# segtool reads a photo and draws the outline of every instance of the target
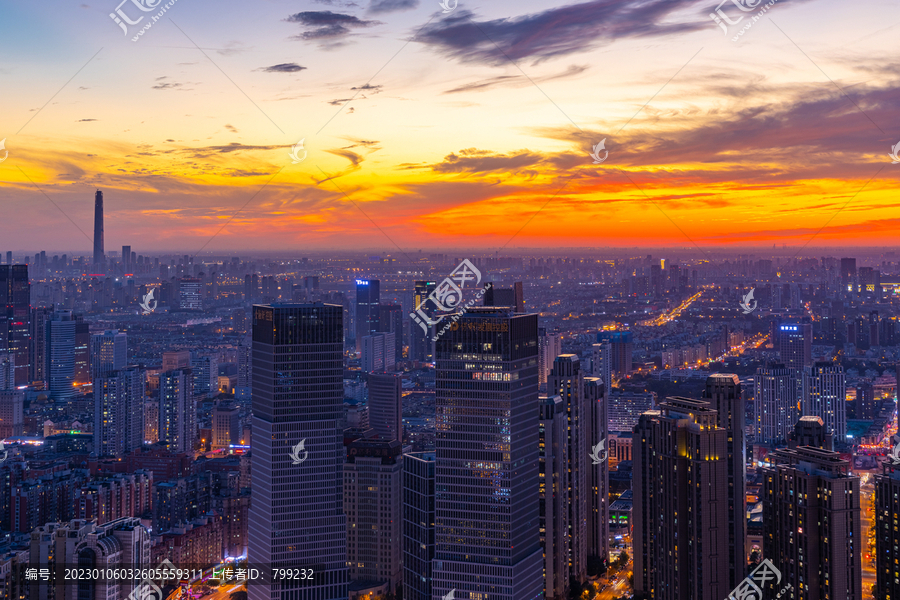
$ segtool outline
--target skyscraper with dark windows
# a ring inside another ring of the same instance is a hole
[[[812,364],[812,325],[807,323],[785,323],[779,326],[778,339],[778,346],[781,363],[790,368],[801,369]]]
[[[433,564],[433,597],[443,597],[454,589],[459,597],[499,600],[537,600],[543,596],[542,557],[538,527],[538,346],[538,317],[534,314],[518,314],[502,309],[474,307],[460,318],[456,326],[436,341],[436,552]]]
[[[633,336],[631,331],[602,331],[598,333],[597,342],[602,343],[606,341],[610,343],[610,367],[612,372],[618,377],[624,377],[628,375],[632,372],[633,364],[632,351],[633,353]]]
[[[421,320],[410,318],[409,330],[410,334],[410,359],[420,361],[428,361],[433,359],[434,345],[432,338],[434,334],[434,328]],[[436,281],[416,281],[414,290],[413,303],[413,311],[421,310],[429,317],[433,316],[435,308],[432,302],[427,301],[429,296],[436,288]]]
[[[875,597],[889,599],[900,598],[900,530],[896,525],[897,517],[900,512],[900,466],[889,460],[882,463],[882,473],[875,476],[874,510],[876,519],[875,530],[876,552],[876,592]],[[892,438],[892,445],[900,441]]]
[[[400,361],[403,357],[403,320],[402,309],[399,304],[383,304],[378,306],[379,314],[379,322],[378,331],[385,333],[393,333],[395,342],[393,350],[394,354],[394,361]]]
[[[369,396],[368,400],[369,422],[370,427],[381,437],[387,440],[393,440],[402,441],[402,407],[401,402],[402,396],[401,377],[391,374],[370,374],[367,381]]]
[[[433,452],[418,452],[403,454],[403,596],[404,600],[432,600],[432,562],[435,550],[435,456]]]
[[[144,439],[145,376],[143,370],[135,367],[101,374],[94,381],[94,422],[93,445],[94,453],[99,457],[111,457],[120,458],[141,447]]]
[[[343,403],[343,307],[331,304],[284,304],[253,306],[252,448],[253,498],[250,513],[248,562],[271,568],[296,568],[301,565],[315,572],[314,581],[294,580],[247,586],[250,600],[345,600],[348,596],[347,540],[346,519],[343,509],[343,467],[345,455],[340,427]]]
[[[714,373],[707,378],[704,397],[717,412],[717,425],[726,431],[726,442],[728,467],[729,589],[733,589],[744,579],[747,560],[745,548],[746,534],[746,458],[745,431],[745,405],[739,378],[736,374],[728,374]]]
[[[846,411],[846,382],[843,367],[838,363],[821,362],[803,369],[802,376],[802,415],[807,416],[816,416],[821,417],[827,430],[841,443],[845,442],[847,426]]]
[[[30,295],[31,291],[27,265],[0,265],[0,350],[15,355],[15,385],[24,385],[28,383],[31,372],[31,316]]]
[[[539,442],[539,494],[540,534],[544,560],[544,597],[549,600],[566,600],[569,591],[568,495],[565,490],[568,477],[568,421],[562,399],[558,396],[540,397]]]
[[[161,442],[165,443],[168,450],[175,453],[193,451],[196,438],[196,403],[194,397],[193,372],[189,367],[165,371],[159,375],[160,398],[158,437]]]
[[[47,364],[46,368],[50,397],[55,401],[64,402],[75,395],[74,383],[75,371],[75,344],[76,322],[72,311],[64,311],[60,310],[53,313],[50,320],[46,325],[46,332]]]
[[[378,332],[380,328],[380,280],[356,279],[356,351],[361,352],[362,340],[363,336],[371,335]]]
[[[586,499],[587,527],[586,548],[588,573],[592,574],[600,571],[608,562],[609,546],[609,442],[607,397],[603,381],[597,377],[584,377],[584,384],[586,441],[591,451],[591,461],[585,460],[587,494]],[[602,448],[597,447],[602,441]],[[592,452],[597,448],[597,453]]]
[[[104,210],[103,195],[102,191],[97,190],[95,194],[94,225],[93,248],[93,265],[97,268],[98,272],[103,272],[105,268],[104,231]]]
[[[856,280],[857,275],[856,258],[841,258],[840,263],[842,290],[845,292],[850,291]]]
[[[567,439],[568,471],[565,483],[569,515],[568,516],[568,567],[570,576],[583,583],[587,576],[587,544],[588,482],[589,474],[587,461],[589,456],[587,409],[584,394],[584,377],[578,356],[573,354],[563,354],[555,358],[547,385],[548,394],[561,396],[568,423],[567,428]]]
[[[655,409],[644,413],[634,429],[633,522],[634,574],[635,597],[646,600],[673,600],[687,598],[694,600],[722,600],[729,593],[728,512],[728,479],[727,432],[718,425],[718,415],[709,402],[670,396]]]
[[[800,408],[801,384],[798,370],[788,368],[781,364],[758,368],[754,378],[754,397],[752,430],[755,443],[772,446],[785,444],[794,424],[800,417]]]
[[[91,336],[91,379],[94,380],[111,372],[125,367],[127,362],[127,334],[116,330],[108,330],[103,333]]]

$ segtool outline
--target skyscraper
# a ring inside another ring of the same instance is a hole
[[[120,458],[141,447],[144,439],[145,378],[144,371],[136,367],[103,373],[94,380],[94,418],[93,451],[99,457],[111,457]]]
[[[376,333],[363,336],[360,348],[361,352],[361,360],[360,365],[363,371],[370,373],[380,373],[393,371],[395,367],[394,354],[394,347],[395,333]]]
[[[856,264],[856,258],[841,258],[840,264],[842,289],[844,292],[849,291],[855,282],[857,273]]]
[[[46,307],[41,307],[32,309],[30,326],[31,330],[31,357],[30,361],[32,370],[30,380],[36,382],[46,382],[46,323],[50,320],[53,310]],[[3,323],[2,316],[0,316],[0,327]],[[4,268],[0,265],[0,272]],[[0,346],[0,353],[4,349]]]
[[[460,317],[457,328],[440,337],[436,343],[436,551],[433,566],[433,596],[443,597],[454,588],[460,596],[496,600],[537,600],[543,595],[542,558],[538,527],[538,347],[538,315],[515,314],[501,309],[474,307]]]
[[[97,270],[101,272],[105,271],[104,231],[104,216],[103,195],[102,191],[97,190],[95,194],[94,234],[93,241],[93,263]]]
[[[378,332],[380,325],[380,280],[373,280],[356,279],[356,352],[362,352],[362,337]]]
[[[539,383],[543,384],[546,383],[552,369],[554,361],[562,352],[560,335],[556,333],[547,332],[545,328],[539,328]]]
[[[523,286],[522,282],[515,282],[512,288],[496,288],[491,281],[485,284],[485,290],[483,305],[487,307],[510,307],[517,313],[525,313]]]
[[[818,416],[822,418],[826,427],[834,436],[835,440],[845,441],[847,425],[846,416],[846,383],[843,368],[840,364],[830,363],[816,363],[816,365],[804,368],[802,375],[802,415],[807,416]]]
[[[241,443],[240,413],[240,409],[229,400],[218,402],[212,413],[212,449],[227,448],[231,445]]]
[[[778,335],[780,361],[787,367],[799,369],[812,364],[811,346],[812,342],[812,325],[807,323],[787,323],[780,325]]]
[[[368,397],[369,425],[379,436],[385,439],[402,441],[402,406],[401,377],[391,374],[369,374],[368,379]]]
[[[568,422],[563,401],[559,396],[540,397],[539,440],[539,496],[540,534],[544,560],[544,595],[546,599],[565,600],[568,596],[569,583],[568,552],[568,495],[566,491],[568,475]]]
[[[253,500],[250,511],[248,562],[274,568],[295,568],[299,565],[315,570],[314,581],[291,580],[269,585],[257,584],[247,586],[251,600],[346,600],[348,593],[347,541],[346,518],[343,511],[343,467],[345,455],[340,425],[343,403],[343,307],[338,305],[316,303],[258,305],[253,307],[253,405],[252,438]]]
[[[125,273],[130,273],[132,268],[131,259],[131,245],[122,245],[122,254],[121,259],[123,271]]]
[[[900,537],[900,530],[896,525],[897,516],[900,512],[900,465],[885,460],[882,464],[882,473],[874,476],[875,486],[874,507],[876,522],[875,526],[876,556],[876,598],[894,599],[900,597]],[[899,441],[896,438],[891,441],[895,444]]]
[[[344,466],[344,510],[347,522],[347,552],[350,580],[382,583],[387,582],[390,592],[396,592],[402,581],[402,475],[403,465],[400,442],[396,440],[358,439],[348,445],[346,462]]]
[[[568,508],[568,545],[569,575],[580,582],[585,581],[587,574],[587,546],[588,458],[589,453],[587,411],[584,395],[584,381],[578,356],[573,354],[562,354],[554,360],[547,387],[548,393],[561,396],[567,417],[568,471],[565,485]]]
[[[712,408],[716,410],[718,426],[726,431],[726,439],[728,470],[728,496],[729,590],[733,589],[744,579],[747,561],[745,549],[747,512],[746,507],[746,447],[744,439],[745,433],[745,405],[739,378],[736,374],[728,374],[714,373],[707,378],[704,399],[710,402]]]
[[[194,392],[197,394],[203,394],[209,397],[215,396],[218,392],[218,359],[216,354],[207,352],[197,352],[192,354],[191,361],[191,367],[193,372]]]
[[[434,344],[432,340],[434,328],[426,323],[417,321],[411,317],[409,325],[410,337],[410,360],[426,361],[433,359]],[[436,281],[416,281],[414,290],[413,303],[413,311],[422,310],[429,317],[433,316],[435,307],[431,301],[427,301],[429,296],[436,288]]]
[[[55,401],[64,401],[75,396],[74,382],[75,368],[74,354],[75,348],[75,328],[76,323],[72,311],[55,311],[46,325],[47,369],[50,397]]]
[[[432,562],[435,551],[435,456],[433,452],[406,453],[403,457],[403,568],[404,572],[403,595],[404,600],[432,600]]]
[[[628,375],[632,372],[633,364],[632,354],[633,350],[633,337],[630,331],[602,331],[598,333],[597,340],[600,343],[607,341],[610,343],[611,355],[611,370],[617,377],[624,377]]]
[[[604,340],[592,345],[591,363],[592,369],[592,375],[601,379],[606,389],[607,393],[611,392],[612,384],[612,351],[611,344],[608,340]]]
[[[31,316],[30,297],[30,285],[27,265],[0,265],[0,352],[5,351],[15,355],[15,385],[24,385],[28,383],[31,372],[30,356],[31,352],[30,320]]]
[[[394,362],[402,360],[403,356],[403,320],[402,309],[399,304],[383,304],[378,306],[379,314],[379,323],[378,332],[393,333],[395,337],[394,354]]]
[[[669,396],[657,409],[644,413],[634,431],[633,521],[634,587],[636,598],[663,600],[687,598],[694,600],[721,600],[729,593],[728,512],[728,470],[726,431],[717,425],[718,415],[709,402]]]
[[[189,367],[162,372],[159,377],[160,393],[159,424],[158,435],[160,441],[165,443],[168,450],[172,452],[193,452],[196,435],[196,406],[193,393],[193,373]]]
[[[857,600],[862,599],[861,558],[862,551],[860,512],[860,479],[850,473],[850,464],[837,453],[807,446],[794,449],[780,449],[766,456],[775,466],[763,469],[763,554],[783,574],[778,588],[769,583],[768,594],[775,594],[789,583],[795,591],[802,590],[804,600],[824,600],[828,599]]]
[[[127,362],[127,334],[116,330],[109,330],[101,334],[91,335],[91,379],[95,380],[113,371],[124,368]]]
[[[801,417],[799,409],[801,390],[798,370],[787,368],[782,364],[758,368],[754,378],[753,433],[755,443],[772,446],[785,444],[793,425]]]
[[[587,521],[587,566],[590,574],[598,572],[607,564],[609,552],[609,441],[607,399],[605,385],[599,377],[584,377],[584,390],[585,422],[587,443],[592,450],[591,454],[599,459],[599,464],[592,458],[590,462],[585,461],[587,493],[586,501]],[[602,447],[594,455],[593,450],[603,441]]]

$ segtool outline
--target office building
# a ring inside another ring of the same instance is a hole
[[[744,579],[747,561],[745,549],[747,512],[746,503],[746,455],[745,432],[745,404],[739,378],[736,374],[715,373],[707,377],[704,398],[717,413],[717,426],[726,431],[726,440],[728,471],[728,519],[729,589],[733,589]]]
[[[252,443],[253,500],[250,510],[248,562],[274,568],[295,568],[299,565],[312,569],[316,576],[314,581],[289,581],[273,585],[257,584],[248,586],[249,599],[254,600],[346,600],[348,595],[347,528],[343,505],[343,468],[345,454],[340,426],[343,407],[343,306],[315,303],[258,305],[253,307],[253,397]],[[281,376],[289,371],[294,375],[287,380]]]
[[[113,371],[124,368],[127,363],[127,334],[114,330],[108,330],[101,334],[91,335],[91,377],[92,381]]]
[[[632,355],[633,349],[633,337],[631,331],[600,331],[597,336],[597,343],[609,342],[610,348],[611,363],[610,368],[613,374],[617,377],[625,377],[631,373],[633,369]]]
[[[97,190],[95,194],[94,221],[93,252],[93,264],[97,273],[105,273],[104,228],[104,212],[103,195],[102,191]]]
[[[24,395],[24,391],[0,389],[0,439],[15,436],[19,436],[23,435],[24,421],[23,411]]]
[[[608,428],[608,416],[605,386],[601,379],[596,377],[584,377],[584,400],[586,424],[586,435],[591,454],[599,459],[599,465],[592,457],[590,461],[585,461],[587,492],[587,532],[586,545],[588,574],[593,574],[602,570],[608,564],[609,546],[609,461],[610,438]],[[602,448],[597,447],[602,442]],[[597,448],[597,453],[592,452]]]
[[[31,290],[27,265],[5,265],[0,267],[0,318],[0,353],[11,353],[15,355],[15,382],[16,386],[28,384],[31,373],[30,355],[31,351],[31,313],[30,298]]]
[[[434,335],[434,326],[430,325],[420,318],[416,319],[411,316],[409,325],[410,337],[410,359],[420,361],[433,361],[434,343],[432,339]],[[413,312],[422,310],[428,318],[434,317],[435,307],[433,302],[427,300],[431,293],[436,290],[436,281],[416,281],[414,290],[413,303]]]
[[[85,322],[81,314],[74,315],[75,323],[74,377],[76,382],[80,385],[93,381],[91,353],[92,351],[91,344],[92,339],[89,323]],[[121,362],[123,367],[126,361]]]
[[[591,359],[592,375],[601,379],[608,392],[610,392],[613,384],[612,377],[612,352],[611,343],[607,340],[592,345],[591,352]]]
[[[435,456],[433,452],[404,453],[403,460],[403,591],[402,597],[406,600],[432,600],[432,562],[435,552]]]
[[[403,320],[402,307],[398,304],[383,304],[378,306],[379,314],[379,324],[378,331],[385,333],[392,333],[395,339],[394,352],[394,358],[395,362],[403,360]]]
[[[833,434],[836,440],[844,443],[847,430],[846,411],[846,383],[843,368],[839,363],[818,363],[802,370],[802,401],[801,408],[803,416],[818,416],[823,419],[826,429]]]
[[[216,354],[210,353],[192,353],[191,362],[191,368],[193,372],[194,394],[202,394],[208,397],[212,397],[218,394],[218,359]]]
[[[193,390],[193,375],[190,368],[182,368],[160,373],[159,378],[160,397],[158,437],[160,441],[165,443],[168,450],[175,453],[184,452],[193,453],[196,439],[196,406]]]
[[[718,425],[718,415],[708,402],[670,396],[656,409],[643,414],[634,430],[633,514],[634,582],[635,597],[656,600],[672,600],[686,598],[694,600],[723,600],[729,592],[728,518],[728,468],[726,431]]]
[[[72,311],[55,311],[46,325],[46,335],[48,387],[50,398],[58,402],[63,402],[75,396],[74,378],[75,370],[74,356],[76,323]]]
[[[182,310],[194,310],[199,311],[203,309],[202,298],[203,279],[191,277],[184,277],[178,280],[179,290],[179,308]]]
[[[235,397],[239,399],[250,399],[252,386],[252,363],[251,358],[252,340],[246,337],[240,344],[237,349],[238,359],[238,376],[237,385],[235,391]]]
[[[876,591],[874,598],[893,599],[900,598],[900,529],[897,525],[897,515],[900,515],[900,464],[895,464],[890,460],[882,462],[882,473],[874,476],[875,493],[874,498],[875,529]],[[900,440],[893,439],[893,445]]]
[[[51,308],[44,307],[36,308],[32,308],[30,323],[31,348],[30,353],[31,372],[30,381],[35,382],[46,382],[46,324],[51,318],[53,311]],[[78,344],[78,333],[76,330],[76,347]],[[0,353],[2,353],[3,348],[0,342]],[[0,327],[4,321],[0,317]],[[0,265],[0,273],[4,267]]]
[[[362,341],[363,337],[377,333],[380,327],[380,280],[373,280],[356,279],[356,319],[355,328],[356,348],[357,352],[362,352]]]
[[[856,387],[856,396],[853,403],[854,413],[852,417],[848,414],[849,418],[874,421],[877,417],[882,402],[876,399],[874,385],[870,382],[859,382]]]
[[[515,282],[512,288],[496,288],[492,282],[486,282],[483,305],[487,307],[510,307],[516,313],[525,313],[523,285],[522,282]]]
[[[369,374],[368,379],[368,411],[369,427],[379,436],[384,439],[402,441],[402,382],[400,376],[389,374]]]
[[[108,372],[94,380],[94,413],[93,450],[97,457],[108,457],[121,458],[135,450],[140,449],[144,441],[145,374],[143,370],[137,367]]]
[[[588,456],[590,446],[587,437],[589,430],[584,394],[584,382],[579,359],[575,354],[562,354],[554,360],[547,387],[549,394],[561,396],[568,420],[567,435],[569,469],[566,483],[568,511],[569,575],[582,583],[587,578],[587,514],[589,465]]]
[[[447,332],[436,341],[436,551],[433,566],[433,597],[443,597],[453,589],[459,597],[498,600],[537,600],[543,596],[542,557],[538,527],[538,368],[538,315],[523,315],[500,309],[474,307],[460,317],[457,328]]]
[[[788,584],[796,591],[802,590],[803,600],[824,600],[828,599],[857,600],[862,599],[861,555],[863,551],[860,515],[860,479],[851,474],[849,461],[841,459],[840,454],[819,448],[801,446],[794,449],[779,449],[766,456],[775,466],[763,468],[763,555],[782,572],[782,579],[777,586],[771,584],[763,591],[772,597]]]
[[[812,339],[812,325],[803,323],[787,323],[779,325],[778,340],[778,348],[781,363],[790,368],[800,369],[812,365],[812,355],[811,351]]]
[[[220,401],[213,410],[212,415],[212,441],[211,445],[212,449],[227,448],[232,445],[237,445],[241,443],[241,434],[240,409],[231,402],[227,401]]]
[[[569,582],[567,481],[568,477],[568,421],[564,404],[560,396],[540,397],[539,440],[539,528],[544,561],[544,597],[549,600],[566,600],[568,596]]]
[[[804,416],[799,419],[788,436],[787,442],[788,448],[795,449],[799,447],[806,446],[830,451],[834,451],[833,444],[833,435],[825,426],[821,417],[815,416]]]
[[[131,245],[123,245],[122,248],[121,261],[123,273],[130,274],[132,269],[131,256]]]
[[[554,360],[562,353],[560,334],[547,332],[545,328],[539,328],[539,336],[538,340],[539,348],[539,383],[545,385],[552,369]]]
[[[840,263],[842,289],[845,291],[855,291],[854,285],[856,282],[857,275],[856,258],[841,258]]]
[[[754,397],[752,430],[755,444],[770,446],[784,445],[793,426],[800,417],[801,382],[798,370],[789,368],[781,364],[758,368],[754,378]]]
[[[655,392],[629,392],[621,391],[611,392],[607,390],[608,432],[631,432],[643,413],[653,409],[656,403],[656,397]]]
[[[16,389],[15,380],[15,355],[11,353],[0,352],[0,390],[11,390]]]
[[[344,508],[347,524],[347,552],[350,580],[356,582],[387,583],[390,591],[396,593],[402,581],[402,475],[403,465],[400,442],[395,440],[359,439],[349,443],[344,471]]]
[[[361,368],[364,372],[371,373],[381,373],[393,371],[395,367],[394,356],[394,345],[395,334],[391,333],[375,333],[375,334],[363,336],[361,347]]]

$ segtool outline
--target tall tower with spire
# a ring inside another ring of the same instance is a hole
[[[105,267],[104,238],[103,211],[103,191],[97,190],[95,196],[94,244],[93,253],[93,261],[95,266],[101,267]]]

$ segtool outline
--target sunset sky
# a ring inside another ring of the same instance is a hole
[[[765,4],[745,13],[728,0],[721,10],[739,23],[725,33],[709,16],[719,1],[603,0],[570,3],[529,0],[462,1],[446,15],[437,0],[320,0],[315,2],[178,0],[136,42],[131,39],[167,2],[127,0],[120,10],[138,23],[124,32],[110,17],[118,2],[4,2],[0,2],[0,134],[9,155],[0,165],[0,200],[4,209],[0,250],[89,252],[95,189],[105,192],[107,250],[129,243],[139,252],[355,248],[662,246],[801,246],[816,236],[812,246],[895,245],[900,237],[899,164],[891,164],[890,149],[900,141],[900,5],[890,0],[778,0],[736,42],[731,39]],[[608,158],[596,165],[589,153],[604,138]],[[292,165],[291,148],[304,138],[305,160]],[[144,13],[135,5],[143,2],[156,8]]]

